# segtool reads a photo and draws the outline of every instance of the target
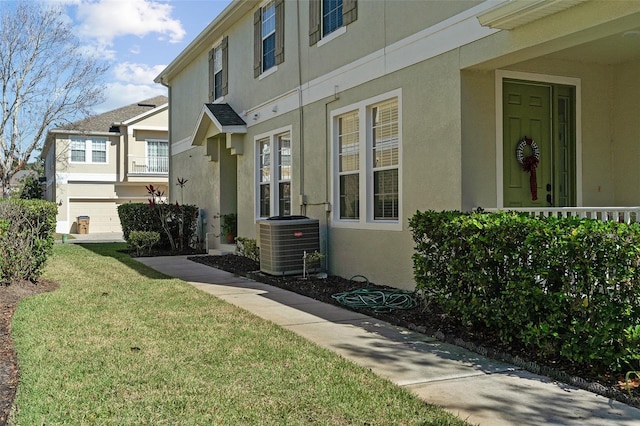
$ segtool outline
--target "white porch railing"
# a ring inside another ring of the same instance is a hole
[[[169,168],[169,161],[168,157],[145,157],[129,156],[129,164],[128,173],[131,174],[168,174]]]
[[[504,211],[513,211],[530,213],[533,216],[552,217],[550,216],[565,217],[570,217],[575,216],[581,218],[586,218],[595,219],[603,221],[609,221],[613,220],[619,222],[629,223],[640,222],[640,206],[634,207],[566,207],[530,208],[518,208],[484,209],[489,212]]]

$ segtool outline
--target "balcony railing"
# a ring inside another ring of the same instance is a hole
[[[486,211],[512,211],[525,212],[537,217],[549,217],[553,216],[562,217],[570,217],[575,216],[581,218],[586,218],[595,219],[603,221],[609,221],[613,220],[619,222],[629,223],[640,222],[640,206],[634,207],[561,207],[555,208],[551,207],[545,208],[513,208],[491,209],[486,209]]]
[[[168,157],[141,157],[129,156],[129,166],[128,173],[136,175],[137,174],[144,175],[148,174],[159,175],[168,175],[169,167],[169,161]]]

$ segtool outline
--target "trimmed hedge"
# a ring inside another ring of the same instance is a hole
[[[149,255],[154,245],[156,245],[160,240],[160,235],[158,232],[150,231],[132,231],[129,235],[129,242],[133,247],[136,251],[136,256],[140,256],[146,251]]]
[[[55,203],[39,200],[28,200],[12,198],[0,201],[0,246],[2,250],[0,254],[0,281],[6,285],[21,279],[36,281],[41,275],[48,256],[52,253],[55,235],[57,208]]]
[[[125,241],[130,242],[130,233],[133,231],[147,231],[158,232],[160,235],[159,247],[166,249],[171,247],[167,234],[163,229],[158,215],[151,207],[148,203],[126,203],[118,206],[118,213]],[[182,211],[184,219],[184,246],[188,247],[195,233],[198,214],[198,207],[193,205],[177,205],[171,205],[171,223],[170,227],[173,238],[177,242],[179,238],[179,223],[178,218]]]
[[[504,342],[518,341],[544,354],[561,356],[585,366],[593,366],[600,370],[623,371],[640,368],[640,225],[572,218],[534,218],[526,214],[472,212],[416,212],[409,222],[417,248],[413,258],[417,288],[427,299],[435,301],[450,314],[471,326],[485,327],[495,330]]]

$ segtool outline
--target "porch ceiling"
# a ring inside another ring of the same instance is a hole
[[[562,50],[547,55],[547,57],[581,62],[592,62],[611,65],[640,60],[640,25],[634,28],[617,33],[613,35]]]
[[[509,30],[562,11],[589,0],[509,0],[502,3],[478,17],[481,25],[493,28]]]
[[[555,0],[508,0],[483,15],[477,17],[481,24],[487,26],[499,25],[503,30],[496,36],[488,37],[468,52],[463,68],[494,69],[541,57],[581,63],[590,63],[616,65],[640,60],[640,1],[603,2],[590,0],[569,0],[561,5]],[[504,52],[499,56],[482,58],[483,51],[488,52]],[[509,24],[500,22],[505,19]]]

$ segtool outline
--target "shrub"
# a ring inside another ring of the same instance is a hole
[[[504,342],[517,341],[546,354],[562,356],[574,362],[622,371],[630,366],[637,369],[640,356],[637,337],[627,330],[640,323],[640,225],[572,218],[533,218],[525,214],[469,212],[416,212],[410,221],[416,248],[413,258],[417,288],[428,300],[436,302],[450,314],[471,326],[492,328]]]
[[[160,241],[157,246],[165,249],[172,248],[167,235],[163,228],[157,213],[152,209],[148,203],[128,203],[118,206],[118,212],[123,232],[123,236],[126,241],[130,243],[130,233],[135,230],[140,231],[153,231],[160,233]],[[187,246],[194,236],[196,228],[198,212],[197,206],[191,205],[166,205],[171,207],[171,213],[169,227],[171,234],[175,241],[183,241],[184,246]],[[180,235],[180,224],[178,218],[184,218],[183,231],[182,238]]]
[[[150,254],[153,246],[157,244],[160,240],[160,233],[153,231],[132,231],[129,235],[129,241],[130,245],[134,247],[136,251],[137,256],[142,255],[145,250]]]
[[[53,203],[39,200],[5,199],[0,204],[0,245],[2,249],[0,256],[0,279],[4,285],[23,279],[35,282],[41,275],[48,256],[52,253],[55,233],[57,206]]]
[[[243,237],[236,237],[236,247],[238,255],[246,257],[257,262],[261,261],[260,260],[260,251],[257,245],[257,240]]]
[[[118,206],[118,214],[123,232],[123,238],[128,242],[130,233],[135,230],[142,231],[153,231],[160,232],[161,228],[159,220],[154,213],[149,207],[148,203],[126,203]],[[161,236],[161,244],[164,248],[164,243]]]

